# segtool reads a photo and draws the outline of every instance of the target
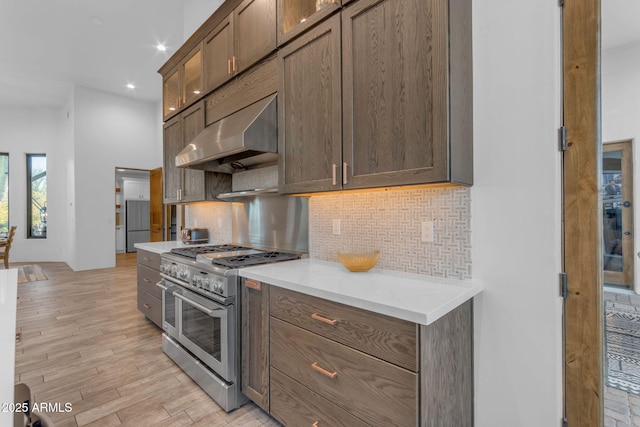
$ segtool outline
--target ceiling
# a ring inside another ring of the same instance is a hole
[[[66,102],[73,84],[89,87],[141,100],[156,102],[161,99],[161,78],[156,72],[183,42],[183,13],[186,0],[0,0],[0,105],[25,106],[60,106]],[[603,50],[640,42],[640,26],[637,21],[640,16],[640,0],[604,0],[602,4]],[[163,42],[169,49],[160,53],[154,46]],[[127,89],[127,83],[135,84],[136,89]]]
[[[183,42],[183,13],[185,0],[0,0],[0,104],[27,106],[58,106],[66,103],[72,83],[142,100],[155,102],[161,99],[161,77],[156,72]],[[155,46],[163,42],[169,49],[160,53]],[[135,84],[136,89],[127,89],[127,83]]]

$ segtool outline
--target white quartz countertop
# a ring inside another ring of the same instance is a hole
[[[15,366],[16,318],[17,292],[17,268],[5,270],[0,270],[0,324],[5,325],[0,330],[0,345],[3,354],[1,359],[0,368],[0,403],[7,404],[14,402]],[[7,426],[13,425],[14,412],[6,411],[0,411],[0,426]]]
[[[179,240],[177,241],[148,242],[144,243],[135,243],[134,246],[135,248],[159,254],[169,252],[174,248],[189,247],[203,246],[215,244],[215,243],[198,244],[198,245],[189,244],[185,244]]]
[[[378,269],[373,269],[366,272],[351,272],[339,263],[310,259],[291,261],[244,268],[239,271],[240,276],[299,292],[424,325],[430,324],[481,292],[483,284],[478,279],[466,280],[450,279]]]

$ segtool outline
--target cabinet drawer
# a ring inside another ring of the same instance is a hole
[[[321,335],[415,372],[418,371],[417,353],[418,328],[416,324],[402,320],[299,293],[274,286],[270,295],[270,312],[273,316]],[[326,323],[329,319],[334,324]]]
[[[137,264],[141,264],[159,271],[161,262],[160,258],[160,254],[138,249],[137,254]]]
[[[143,289],[150,294],[158,298],[162,298],[161,289],[155,285],[161,279],[160,272],[156,270],[150,268],[143,265],[138,264],[137,271],[137,281],[138,287]]]
[[[161,327],[162,319],[162,300],[150,294],[143,289],[138,286],[137,306],[138,310],[142,312],[145,316],[159,327]]]
[[[364,421],[373,425],[416,426],[418,409],[418,375],[414,373],[272,317],[270,331],[270,360],[273,367]]]
[[[305,387],[294,381],[279,371],[272,368],[270,373],[271,415],[286,426],[311,426],[316,425],[320,426],[353,427],[364,427],[369,425],[362,421]]]

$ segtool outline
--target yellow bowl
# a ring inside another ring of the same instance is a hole
[[[371,251],[351,251],[345,250],[343,251],[338,251],[337,255],[339,262],[343,264],[347,269],[353,272],[357,272],[366,271],[374,267],[379,260],[380,252],[379,250]]]

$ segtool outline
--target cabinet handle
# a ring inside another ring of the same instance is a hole
[[[315,421],[312,426],[313,427],[319,427],[319,422],[317,421]]]
[[[238,71],[237,60],[237,56],[236,58],[235,55],[232,58],[232,64],[233,72],[237,72]]]
[[[228,74],[232,74],[232,72],[231,59],[228,59]]]
[[[330,325],[335,326],[337,322],[337,320],[335,319],[330,319],[322,316],[317,313],[314,313],[310,315],[312,316],[310,317],[314,319]]]
[[[147,278],[144,278],[143,281],[147,283],[149,283],[152,281]]]
[[[149,309],[152,307],[148,304],[146,303],[142,305],[144,306],[143,307],[147,309]]]
[[[330,372],[324,369],[317,364],[317,362],[313,362],[311,365],[312,369],[313,369],[330,378],[333,379],[337,376],[337,372]]]
[[[251,279],[246,279],[245,281],[245,285],[246,287],[257,291],[261,291],[261,282]]]
[[[337,185],[337,165],[334,163],[332,166],[332,185]]]
[[[346,162],[343,162],[343,184],[347,184],[348,183],[347,174],[347,168],[348,166]]]

